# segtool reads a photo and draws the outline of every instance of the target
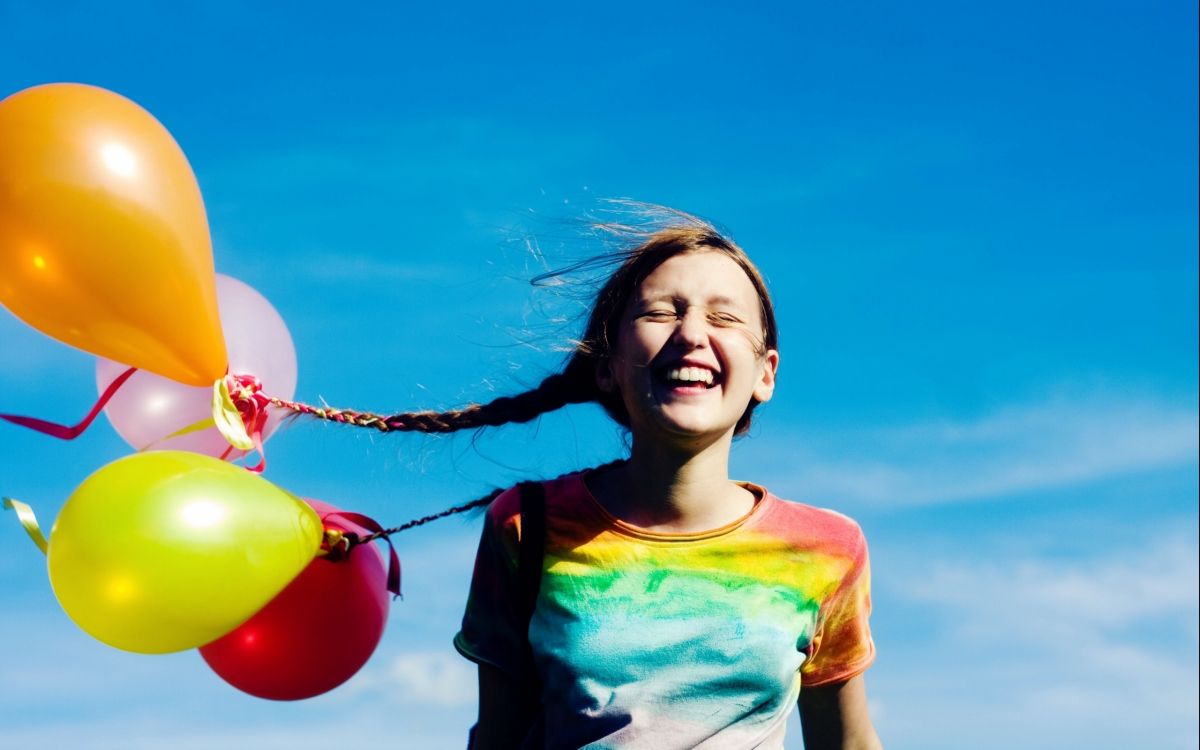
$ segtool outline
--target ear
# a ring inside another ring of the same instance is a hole
[[[606,393],[612,393],[616,391],[617,386],[612,371],[610,357],[605,357],[598,360],[595,372],[595,382],[600,391]]]
[[[771,349],[764,354],[760,362],[760,373],[753,392],[753,396],[756,401],[762,403],[770,400],[774,391],[779,359],[778,350]]]

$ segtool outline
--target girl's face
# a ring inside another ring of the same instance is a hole
[[[773,393],[778,352],[763,349],[763,325],[760,302],[756,289],[740,265],[721,251],[700,251],[673,256],[649,274],[632,297],[622,317],[614,353],[597,377],[602,390],[619,392],[626,407],[634,436],[669,440],[711,438],[731,434],[752,398],[765,403]]]

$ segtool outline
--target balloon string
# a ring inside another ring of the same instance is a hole
[[[0,418],[18,425],[64,440],[73,440],[85,431],[123,384],[136,372],[137,368],[130,367],[109,384],[85,418],[74,426],[66,426],[36,418],[7,414],[0,414]]]

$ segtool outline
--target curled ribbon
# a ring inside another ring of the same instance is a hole
[[[47,554],[48,545],[32,508],[27,504],[9,497],[3,497],[3,506],[7,509],[13,510],[17,514],[18,520],[30,538],[43,554]]]
[[[137,370],[131,367],[125,371],[110,383],[89,412],[82,421],[72,426],[61,425],[37,418],[6,414],[0,414],[0,418],[18,425],[64,440],[73,440],[86,430],[109,401]]]
[[[331,517],[337,517],[372,532],[367,537],[361,537],[354,532],[326,529],[322,550],[328,560],[335,561],[341,559],[350,554],[355,546],[378,539],[386,540],[389,550],[389,561],[387,575],[387,590],[396,598],[402,598],[401,587],[401,568],[399,558],[391,539],[381,524],[369,517],[358,513],[346,511],[335,511],[322,515],[322,521]]]
[[[258,452],[261,461],[255,466],[246,468],[259,474],[266,468],[266,458],[263,449],[263,433],[268,415],[267,408],[273,401],[263,394],[261,384],[253,375],[229,375],[213,383],[213,416],[184,427],[164,437],[147,448],[175,437],[198,431],[215,425],[231,446],[221,458],[227,458],[233,449]],[[64,440],[75,439],[86,430],[117,392],[138,369],[131,367],[123,372],[108,385],[83,420],[72,426],[62,425],[33,417],[0,413],[0,419]]]
[[[225,459],[234,449],[246,451],[254,450],[261,456],[257,466],[246,468],[255,473],[260,473],[267,467],[262,437],[268,415],[267,407],[272,403],[262,392],[261,382],[252,375],[231,375],[214,382],[213,390],[213,411],[212,422],[231,446],[220,458]],[[208,426],[208,419],[203,424]]]

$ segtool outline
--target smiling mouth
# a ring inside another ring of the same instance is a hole
[[[661,384],[671,389],[681,389],[698,391],[711,389],[720,384],[720,375],[704,367],[686,366],[682,367],[674,366],[667,366],[657,370],[655,374],[656,380]]]

